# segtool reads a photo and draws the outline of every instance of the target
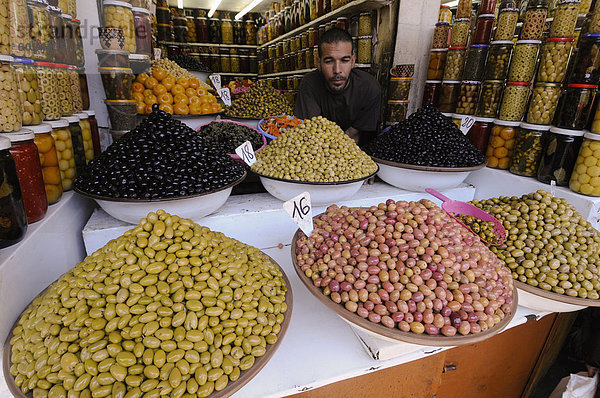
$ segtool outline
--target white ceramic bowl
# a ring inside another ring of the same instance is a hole
[[[379,166],[378,176],[387,183],[395,187],[411,191],[424,192],[426,188],[432,188],[438,190],[442,190],[456,187],[463,182],[472,171],[485,167],[485,163],[478,166],[458,168],[433,167],[410,165],[387,161],[371,157]]]
[[[341,182],[325,183],[315,183],[285,180],[266,176],[257,173],[264,187],[272,196],[283,201],[287,201],[304,192],[310,192],[311,203],[318,206],[329,205],[351,197],[359,191],[365,180],[375,175],[375,173],[360,179]]]
[[[230,195],[234,186],[240,183],[246,176],[246,172],[242,177],[236,181],[215,191],[180,198],[152,200],[126,199],[116,199],[89,194],[81,191],[75,188],[74,191],[83,196],[94,199],[102,209],[115,218],[132,224],[136,224],[149,213],[161,209],[170,214],[189,219],[197,220],[212,213],[221,207],[226,201]]]

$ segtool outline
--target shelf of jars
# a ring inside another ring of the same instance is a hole
[[[294,70],[290,71],[278,72],[279,73],[261,74],[257,76],[260,78],[266,78],[284,76],[290,75],[303,74],[308,73],[315,70],[315,68],[308,68],[306,69]],[[366,68],[370,68],[372,64],[355,64],[355,68],[359,68],[361,69]]]
[[[165,45],[167,46],[171,45],[180,46],[186,46],[208,47],[231,48],[236,48],[255,49],[259,46],[255,45],[251,45],[229,44],[207,43],[178,42],[162,41],[157,42],[161,45]]]
[[[317,27],[322,23],[330,21],[335,18],[340,17],[356,15],[357,13],[375,10],[392,3],[392,1],[386,0],[355,0],[345,5],[300,26],[299,27],[281,35],[270,41],[258,46],[259,50],[266,47],[303,32],[312,27]]]
[[[256,77],[259,75],[256,73],[247,73],[229,72],[214,72],[222,76],[226,76],[245,77]]]

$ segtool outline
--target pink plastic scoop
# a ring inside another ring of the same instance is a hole
[[[491,215],[475,206],[465,202],[452,200],[434,189],[427,188],[426,192],[441,200],[442,200],[442,209],[448,213],[453,218],[473,233],[478,236],[486,243],[496,245],[502,244],[506,238],[506,230],[500,221]],[[498,239],[497,242],[489,242],[485,240],[470,227],[464,223],[457,217],[452,214],[461,214],[474,217],[487,222],[492,222],[494,225],[494,233]]]

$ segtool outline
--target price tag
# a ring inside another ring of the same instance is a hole
[[[460,129],[465,135],[467,134],[475,122],[475,121],[474,117],[470,116],[464,116],[462,119]]]
[[[244,143],[235,149],[235,153],[241,158],[243,159],[245,163],[249,166],[251,166],[256,162],[256,158],[251,144],[250,141],[245,141]]]
[[[556,190],[556,182],[555,180],[551,180],[550,185],[550,192],[553,197],[555,196]]]
[[[162,51],[160,48],[154,48],[154,59],[156,60],[160,59]]]
[[[282,204],[284,209],[304,233],[309,237],[312,233],[314,228],[313,225],[312,211],[310,195],[307,191]]]
[[[226,88],[221,88],[217,90],[217,92],[220,97],[225,104],[225,105],[230,106],[231,106],[231,96],[229,88],[225,87]]]
[[[221,88],[221,76],[217,74],[212,74],[214,75],[209,75],[209,78],[216,90],[222,89]]]

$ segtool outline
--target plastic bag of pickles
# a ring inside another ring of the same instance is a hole
[[[264,355],[268,346],[276,343],[287,311],[286,298],[287,287],[280,269],[257,249],[161,210],[149,214],[135,227],[86,258],[37,297],[21,316],[13,332],[10,373],[23,393],[32,391],[34,397],[99,397],[182,396],[187,393],[202,397],[223,389],[254,365],[255,359]]]

